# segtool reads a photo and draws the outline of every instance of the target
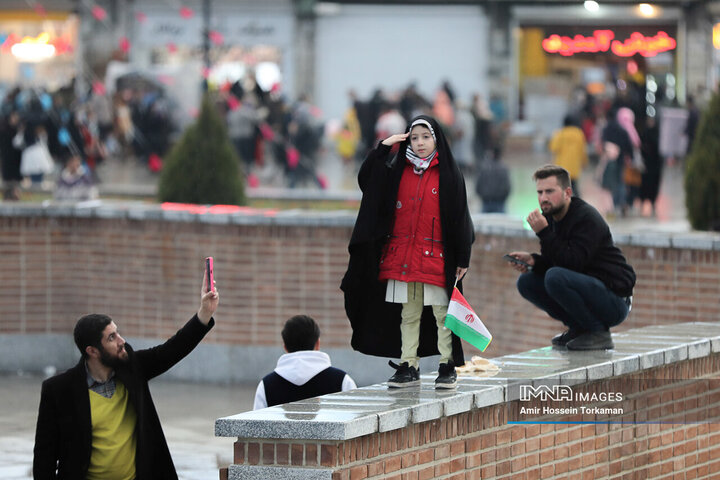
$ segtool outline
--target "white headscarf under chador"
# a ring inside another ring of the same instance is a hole
[[[436,148],[426,157],[422,158],[416,155],[412,149],[408,140],[408,146],[406,152],[406,158],[413,166],[414,173],[420,175],[426,170],[437,153],[437,140],[433,127],[427,120],[420,118],[417,119],[410,125],[409,132],[412,132],[412,130],[415,126],[420,125],[427,127],[431,133],[436,144]]]

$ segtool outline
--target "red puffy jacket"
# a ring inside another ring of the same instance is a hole
[[[413,166],[409,163],[405,166],[398,189],[394,222],[391,235],[385,245],[380,264],[379,280],[393,279],[405,282],[420,282],[445,287],[444,259],[440,216],[438,159],[436,155],[423,175],[418,175],[413,172]]]

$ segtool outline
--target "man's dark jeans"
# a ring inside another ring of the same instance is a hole
[[[628,316],[629,308],[626,299],[612,292],[597,278],[560,267],[551,267],[544,275],[528,272],[521,274],[517,281],[517,287],[521,295],[553,318],[561,321],[570,329],[586,332],[595,331],[606,331],[610,328],[621,323]]]

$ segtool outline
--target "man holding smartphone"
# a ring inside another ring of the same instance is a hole
[[[568,330],[552,339],[552,345],[565,346],[570,350],[593,350],[614,348],[609,329],[625,320],[629,312],[636,275],[613,240],[609,227],[598,211],[578,197],[573,197],[569,173],[564,168],[554,165],[546,165],[533,173],[540,207],[528,215],[527,222],[540,240],[540,253],[510,252],[510,256],[524,263],[509,262],[510,266],[522,273],[517,281],[518,292],[526,299],[566,326]]]
[[[102,314],[86,314],[77,321],[74,331],[74,339],[82,357],[76,366],[43,382],[35,438],[33,473],[35,479],[67,478],[86,479],[178,479],[148,386],[148,381],[171,368],[195,348],[214,325],[213,316],[220,300],[216,288],[207,285],[208,277],[204,274],[199,310],[172,338],[162,344],[148,349],[134,351],[119,333],[118,328],[111,318]]]

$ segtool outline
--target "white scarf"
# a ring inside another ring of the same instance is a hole
[[[418,175],[422,175],[424,172],[426,170],[437,153],[437,149],[433,150],[431,154],[424,158],[422,158],[416,155],[408,145],[406,153],[406,157],[409,162],[413,165],[413,172]]]

